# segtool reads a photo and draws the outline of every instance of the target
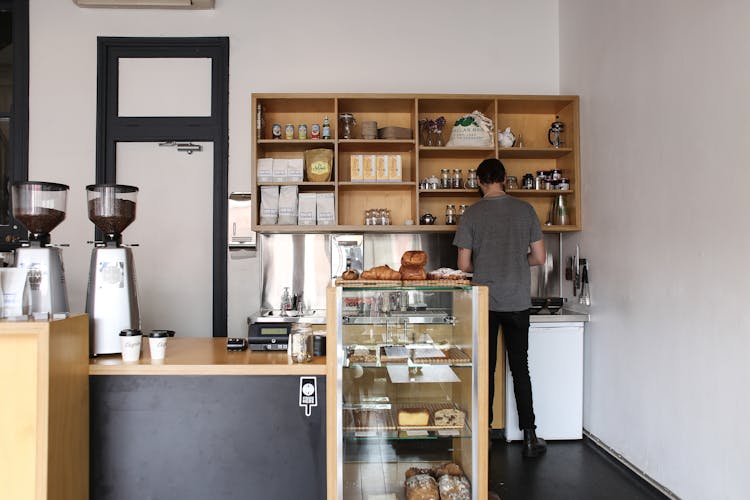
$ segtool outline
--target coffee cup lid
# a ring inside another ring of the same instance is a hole
[[[150,339],[151,338],[160,338],[173,337],[175,333],[174,331],[170,330],[152,330],[149,334]]]
[[[120,331],[119,336],[142,336],[142,332],[140,330],[136,329],[124,329]]]

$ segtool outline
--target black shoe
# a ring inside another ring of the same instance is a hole
[[[524,458],[535,458],[545,453],[547,446],[545,440],[537,437],[534,429],[526,429],[523,431],[524,435],[523,449],[522,454]]]

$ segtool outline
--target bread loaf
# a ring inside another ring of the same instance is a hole
[[[428,426],[430,413],[427,409],[412,408],[410,409],[402,409],[398,411],[398,426]]]
[[[436,426],[463,427],[465,423],[465,415],[463,411],[456,409],[441,409],[434,412],[434,422]]]
[[[442,476],[437,480],[440,498],[442,500],[471,500],[471,489],[470,484],[465,476],[456,476],[447,474]]]
[[[407,251],[402,255],[401,262],[402,265],[407,265],[424,266],[427,262],[427,255],[424,251],[418,250],[413,250],[411,251]]]
[[[440,500],[438,486],[435,478],[428,474],[419,474],[409,477],[405,482],[405,491],[407,500]]]
[[[425,280],[427,276],[426,272],[422,266],[412,265],[402,265],[399,270],[399,274],[400,273],[403,280]]]

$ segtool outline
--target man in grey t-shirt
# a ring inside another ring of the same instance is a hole
[[[473,272],[473,282],[489,287],[489,413],[489,423],[493,419],[492,408],[499,327],[502,327],[510,370],[513,376],[515,396],[518,410],[519,426],[524,433],[523,457],[535,457],[547,451],[544,439],[537,438],[528,365],[528,338],[530,301],[530,266],[544,264],[546,256],[540,225],[534,209],[526,202],[506,195],[503,188],[505,168],[498,159],[486,159],[477,168],[478,184],[483,197],[467,209],[461,218],[453,243],[458,249],[458,268],[466,272]]]

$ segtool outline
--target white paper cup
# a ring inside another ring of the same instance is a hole
[[[121,350],[123,362],[130,363],[138,361],[140,357],[142,338],[142,334],[140,330],[134,329],[128,329],[120,331]]]
[[[165,358],[166,349],[167,343],[167,335],[161,336],[159,334],[152,332],[149,337],[150,356],[152,360],[161,360]]]

